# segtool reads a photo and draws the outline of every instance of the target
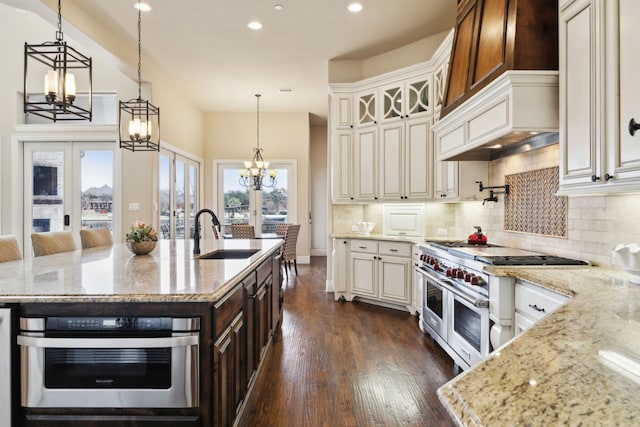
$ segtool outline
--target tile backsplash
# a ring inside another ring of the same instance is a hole
[[[468,202],[458,203],[425,203],[425,237],[450,238],[463,238],[474,232],[473,225],[479,225],[488,236],[489,242],[534,251],[586,260],[599,265],[611,266],[611,250],[619,243],[640,243],[640,222],[635,219],[640,211],[640,195],[624,194],[620,195],[568,197],[567,202],[567,223],[565,236],[561,237],[511,231],[505,228],[505,204],[502,195],[497,203]],[[489,186],[505,185],[505,176],[554,167],[559,165],[559,148],[557,144],[526,153],[492,161],[489,165]],[[332,205],[333,233],[346,233],[351,231],[351,226],[358,221],[376,221],[373,234],[382,234],[382,204],[359,205]]]

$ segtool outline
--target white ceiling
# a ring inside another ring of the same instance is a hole
[[[327,105],[328,61],[332,59],[366,59],[449,29],[455,24],[456,0],[362,0],[365,9],[357,15],[347,11],[348,0],[146,0],[154,9],[142,14],[142,66],[144,74],[145,56],[149,55],[159,64],[174,73],[177,84],[183,85],[187,94],[203,111],[255,111],[255,93],[261,93],[260,111],[307,112],[312,113],[312,124],[326,121]],[[129,33],[133,44],[137,43],[137,10],[133,8],[136,0],[72,0],[74,5],[100,17],[100,21],[115,31]],[[259,19],[264,29],[257,31],[248,30],[247,22]],[[292,89],[292,93],[281,93],[279,89]],[[283,5],[283,10],[275,10],[275,4]],[[16,3],[11,0],[0,0],[6,3]],[[65,4],[63,0],[62,13],[64,18]]]

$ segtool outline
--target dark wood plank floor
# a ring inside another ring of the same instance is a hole
[[[250,401],[239,426],[450,426],[454,425],[439,401],[436,392],[437,388],[455,375],[452,360],[429,337],[422,334],[418,328],[417,318],[407,313],[357,302],[338,303],[333,301],[333,293],[325,293],[326,257],[312,257],[311,265],[298,265],[299,276],[290,274],[285,295],[283,322],[281,330],[275,339]]]

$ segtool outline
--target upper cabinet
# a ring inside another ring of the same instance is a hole
[[[357,114],[358,119],[357,126],[360,127],[376,125],[378,124],[378,120],[377,111],[378,107],[377,96],[377,88],[365,90],[357,94],[356,98],[357,100]]]
[[[635,51],[635,45],[640,38],[640,29],[637,25],[640,13],[635,0],[563,0],[559,14],[560,32],[560,193],[570,195],[640,191],[640,132],[635,132],[633,123],[640,120],[640,82],[637,77],[640,61]]]
[[[444,117],[506,70],[558,70],[557,0],[520,0],[516,1],[494,0],[466,0],[458,2],[458,11],[454,39],[441,116]]]
[[[381,87],[379,91],[382,105],[382,111],[381,122],[385,123],[423,116],[430,115],[433,113],[432,75],[430,73],[422,76],[404,81],[397,82]]]

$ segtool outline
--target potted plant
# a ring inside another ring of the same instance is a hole
[[[145,224],[142,220],[137,220],[131,227],[130,231],[126,235],[126,243],[128,247],[134,254],[139,255],[147,254],[154,250],[157,242],[157,234],[152,225],[150,224]]]

